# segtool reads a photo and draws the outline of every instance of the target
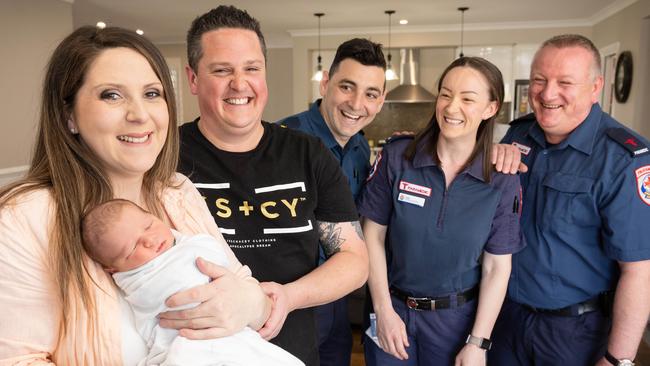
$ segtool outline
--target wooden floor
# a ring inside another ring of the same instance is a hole
[[[362,332],[360,327],[353,327],[353,345],[351,357],[351,366],[365,366],[365,362],[364,357],[363,348],[361,344],[361,338]]]
[[[361,343],[361,328],[353,328],[353,346],[351,360],[351,366],[365,366],[363,350]],[[635,364],[638,366],[650,366],[650,347],[645,341],[641,342],[641,343]],[[646,338],[650,341],[650,329],[645,332],[647,333]]]
[[[638,353],[637,358],[635,362],[637,366],[650,366],[650,345],[648,344],[650,341],[650,324],[646,329],[646,334],[644,339],[641,343]],[[362,365],[364,364],[359,364]]]

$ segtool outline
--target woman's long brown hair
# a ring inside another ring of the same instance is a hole
[[[35,190],[49,189],[54,206],[54,218],[49,243],[50,270],[57,286],[62,312],[59,340],[63,339],[71,325],[66,311],[71,303],[70,299],[80,297],[91,324],[95,324],[96,314],[91,279],[85,266],[80,227],[81,217],[87,209],[114,197],[109,181],[96,154],[85,145],[78,136],[69,131],[67,122],[74,107],[77,93],[83,83],[87,70],[100,53],[107,49],[121,47],[132,49],[145,57],[162,84],[169,115],[169,125],[165,143],[152,168],[144,174],[142,193],[147,207],[159,217],[164,213],[158,196],[163,188],[170,185],[177,165],[179,140],[176,124],[176,110],[173,86],[165,60],[155,46],[145,38],[132,31],[115,27],[101,29],[94,27],[86,26],[78,29],[65,38],[56,49],[48,63],[46,75],[44,80],[38,130],[30,168],[25,177],[0,191],[0,208],[4,207],[20,196]]]

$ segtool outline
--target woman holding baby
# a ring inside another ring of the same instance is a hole
[[[201,303],[177,319],[166,319],[161,325],[180,329],[180,334],[188,338],[212,338],[234,333],[247,326],[257,329],[263,325],[270,313],[270,302],[245,266],[241,265],[223,240],[202,198],[187,178],[175,173],[178,150],[178,134],[172,84],[164,59],[149,41],[133,32],[118,28],[82,27],[72,33],[58,46],[49,62],[44,83],[38,132],[31,166],[25,178],[0,191],[0,309],[0,364],[120,365],[134,364],[146,354],[146,346],[136,333],[131,311],[107,274],[84,253],[79,229],[81,217],[87,209],[111,198],[127,199],[148,210],[178,231],[189,234],[208,233],[218,238],[223,245],[230,263],[229,269],[198,260],[197,264],[202,272],[214,279],[211,283],[172,296],[167,302],[168,306]]]

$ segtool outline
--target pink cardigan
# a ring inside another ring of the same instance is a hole
[[[119,303],[113,282],[100,266],[86,258],[91,276],[104,291],[94,288],[98,318],[95,323],[96,336],[91,339],[88,328],[90,324],[86,314],[82,311],[80,299],[73,299],[67,313],[72,319],[73,329],[69,330],[66,337],[57,345],[60,317],[60,304],[57,298],[52,275],[48,268],[48,240],[53,218],[53,204],[48,190],[38,190],[20,196],[15,203],[0,210],[0,365],[122,365],[122,359]],[[207,208],[205,201],[187,178],[177,173],[176,184],[181,183],[179,189],[167,188],[162,195],[164,208],[175,229],[186,234],[207,233],[220,239],[232,265],[230,269],[239,275],[253,279],[249,268],[240,264],[224,240]]]

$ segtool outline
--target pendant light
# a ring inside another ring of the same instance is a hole
[[[463,47],[464,39],[463,40],[464,32],[464,13],[470,8],[468,7],[458,7],[457,10],[461,12],[461,35],[460,48],[460,52],[459,57],[464,57],[463,51]]]
[[[395,12],[395,10],[386,10],[385,12],[388,16],[388,48],[387,63],[387,67],[385,73],[385,77],[387,81],[399,79],[392,67],[391,42],[391,17]]]
[[[322,66],[321,49],[321,17],[325,15],[324,13],[314,13],[314,14],[318,19],[318,48],[317,67],[316,71],[310,80],[314,81],[319,82],[322,80],[323,76]]]

